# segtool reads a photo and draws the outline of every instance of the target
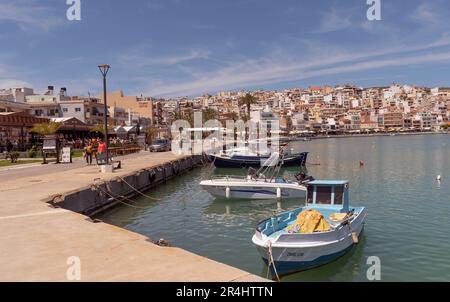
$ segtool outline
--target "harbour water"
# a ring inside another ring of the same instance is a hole
[[[314,269],[285,277],[282,281],[367,281],[366,274],[368,267],[367,260],[368,256],[377,256],[381,261],[381,281],[450,281],[450,237],[447,232],[450,213],[450,135],[424,135],[418,136],[374,137],[329,139],[306,142],[296,142],[291,145],[298,151],[310,151],[308,170],[315,178],[328,178],[348,179],[350,183],[350,204],[365,206],[368,212],[365,228],[359,243],[347,254],[333,263]],[[273,201],[242,201],[217,199],[201,189],[198,182],[213,175],[232,174],[246,174],[242,170],[205,167],[179,177],[146,193],[158,200],[143,198],[136,199],[135,207],[119,206],[98,217],[106,222],[143,234],[154,240],[164,238],[173,245],[265,277],[267,270],[251,241],[256,224],[276,211],[292,209],[303,205],[303,200]],[[292,177],[297,173],[295,168],[282,169],[284,177]],[[443,175],[439,183],[436,179],[436,175]],[[359,160],[366,164],[360,168]]]

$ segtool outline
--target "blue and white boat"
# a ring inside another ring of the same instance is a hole
[[[357,241],[363,228],[366,212],[365,207],[350,207],[349,202],[348,181],[330,180],[315,180],[307,183],[306,206],[290,211],[282,213],[263,221],[258,224],[255,234],[252,239],[265,263],[269,265],[273,276],[280,276],[320,266],[335,260],[349,251]],[[320,213],[322,222],[327,226],[326,230],[311,232],[303,232],[297,227],[299,215],[306,211]]]

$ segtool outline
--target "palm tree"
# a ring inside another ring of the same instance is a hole
[[[203,110],[202,111],[202,117],[203,121],[206,121],[213,120],[217,119],[218,115],[217,111],[211,108],[207,108]]]
[[[246,122],[250,120],[250,117],[251,105],[257,103],[257,99],[252,95],[250,93],[246,93],[245,96],[241,97],[238,102],[239,106],[243,106],[245,105],[247,109],[247,115],[246,119],[244,116],[244,121]],[[247,126],[245,129],[245,140],[248,141],[249,135],[249,130]]]
[[[229,115],[231,119],[235,122],[237,121],[239,117],[238,113],[237,113],[234,111],[232,111]]]
[[[256,98],[252,95],[250,93],[246,93],[244,97],[239,98],[239,103],[238,101],[239,106],[243,106],[245,105],[247,109],[247,116],[249,120],[250,118],[251,105],[257,103],[257,98]]]

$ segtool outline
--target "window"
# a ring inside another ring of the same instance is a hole
[[[68,112],[68,108],[63,108],[63,112]]]
[[[334,204],[337,205],[341,205],[343,202],[343,193],[344,191],[342,186],[336,186],[335,189]]]
[[[316,190],[317,190],[316,195],[316,204],[331,204],[331,197],[332,187],[330,186],[318,186]]]
[[[313,202],[313,198],[314,188],[313,186],[308,186],[307,193],[308,191],[307,202],[307,203],[311,203]]]
[[[76,109],[75,107],[75,112],[81,112],[81,108],[77,107]]]

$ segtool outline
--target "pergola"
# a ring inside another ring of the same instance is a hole
[[[49,119],[37,117],[33,116],[26,112],[2,112],[0,115],[0,145],[4,145],[7,140],[18,143],[20,149],[24,149],[25,145],[30,141],[30,136],[29,129],[33,127],[36,124],[49,122]]]

